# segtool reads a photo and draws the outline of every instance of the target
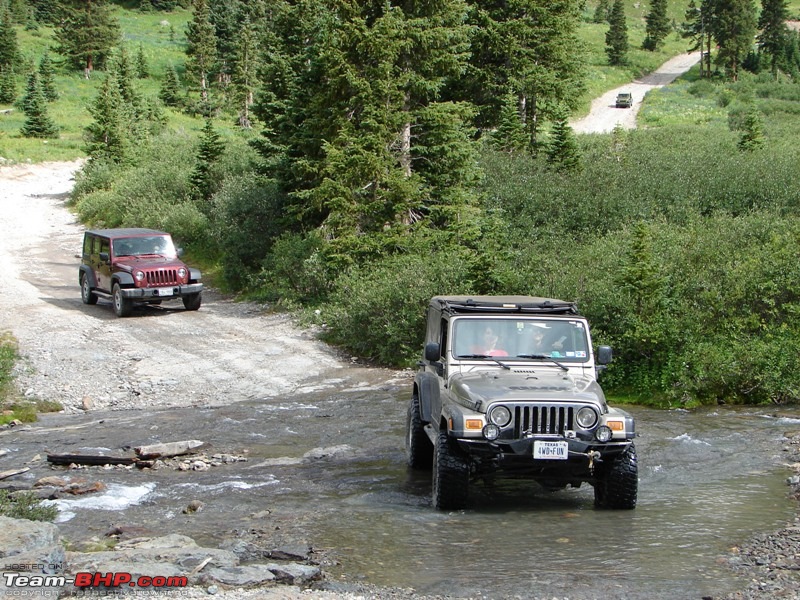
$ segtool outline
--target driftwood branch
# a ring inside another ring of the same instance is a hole
[[[166,443],[137,447],[133,448],[139,459],[148,459],[165,458],[194,453],[208,446],[206,443],[198,440],[189,440],[183,441]]]
[[[27,466],[21,469],[11,470],[0,472],[0,481],[11,477],[17,475],[24,473],[30,470]]]
[[[48,455],[47,460],[49,463],[63,465],[75,464],[92,465],[130,465],[136,463],[138,459],[131,457],[115,457],[96,455],[88,455],[67,454],[63,455]]]

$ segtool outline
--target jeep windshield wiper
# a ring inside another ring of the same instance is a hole
[[[493,361],[505,369],[510,370],[511,367],[502,362],[495,357],[490,355],[480,354],[468,354],[466,355],[457,355],[456,358],[461,359],[489,359]]]
[[[545,360],[549,361],[553,363],[565,371],[570,371],[567,367],[561,363],[553,359],[551,356],[543,354],[519,354],[516,358],[524,358],[540,360]]]

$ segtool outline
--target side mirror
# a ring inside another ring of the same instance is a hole
[[[110,256],[108,252],[100,252],[99,255],[100,260],[104,262],[108,262],[110,258]]]
[[[430,343],[426,344],[424,354],[424,356],[427,361],[434,362],[438,361],[441,355],[440,344],[433,342]]]
[[[597,353],[597,359],[596,361],[598,365],[607,365],[611,363],[613,359],[613,349],[609,346],[599,346]]]
[[[176,256],[179,258],[183,257],[184,251],[182,247],[178,247],[177,249],[176,247]]]

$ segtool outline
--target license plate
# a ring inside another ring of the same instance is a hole
[[[174,296],[174,287],[165,287],[163,288],[156,288],[154,291],[154,295],[159,297]]]
[[[567,460],[568,456],[568,442],[564,441],[534,441],[533,450],[533,458],[536,459],[559,460]]]

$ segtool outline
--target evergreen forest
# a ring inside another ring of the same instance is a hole
[[[70,202],[83,224],[99,227],[151,227],[170,231],[215,287],[293,313],[328,341],[369,362],[395,367],[412,366],[421,355],[426,301],[436,294],[521,294],[574,300],[594,325],[594,342],[613,346],[616,358],[602,379],[613,399],[667,407],[720,403],[792,403],[800,400],[800,53],[800,0],[221,0],[0,0],[0,156],[7,162],[85,159]],[[578,136],[568,123],[587,113],[592,98],[654,70],[668,58],[687,51],[701,52],[700,63],[676,82],[646,95],[636,129]]]

